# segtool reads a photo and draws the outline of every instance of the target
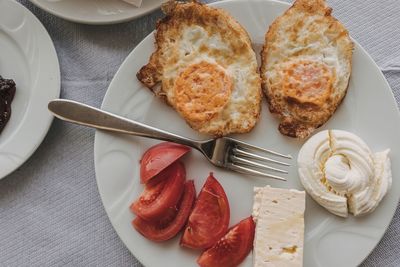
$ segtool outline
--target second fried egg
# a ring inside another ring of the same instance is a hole
[[[263,88],[268,100],[270,112],[278,115],[281,120],[279,127],[280,133],[293,137],[306,138],[317,128],[324,124],[332,115],[346,94],[350,76],[353,44],[345,27],[331,15],[331,9],[326,4],[324,0],[297,0],[292,7],[274,21],[266,34],[265,43],[262,53],[262,63],[261,72]]]

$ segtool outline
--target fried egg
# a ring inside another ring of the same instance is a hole
[[[346,94],[351,73],[351,68],[353,44],[345,27],[331,15],[332,9],[326,5],[325,0],[298,0],[284,14],[276,19],[270,27],[265,37],[265,43],[261,53],[262,63],[261,70],[262,86],[269,105],[270,112],[278,115],[280,119],[279,131],[283,134],[291,137],[306,138],[317,128],[321,126],[331,117]]]
[[[158,22],[156,30],[156,50],[151,56],[148,64],[142,67],[137,74],[138,79],[155,93],[155,95],[161,97],[179,113],[192,128],[200,132],[216,136],[221,136],[233,133],[242,133],[250,131],[255,125],[260,114],[262,93],[261,84],[256,58],[249,36],[242,26],[225,11],[207,6],[196,2],[184,3],[170,1],[162,6],[167,17]]]

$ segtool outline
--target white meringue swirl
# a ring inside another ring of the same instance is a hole
[[[375,154],[369,148],[364,141],[354,134],[340,130],[325,130],[313,136],[304,144],[299,153],[298,158],[299,175],[302,183],[307,192],[313,197],[313,199],[332,213],[342,217],[347,217],[349,212],[356,216],[362,215],[372,212],[377,206],[389,189],[392,181],[391,166],[389,155],[389,149]]]

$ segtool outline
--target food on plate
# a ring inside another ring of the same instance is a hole
[[[265,44],[261,53],[262,63],[261,70],[262,84],[269,106],[270,112],[277,115],[280,119],[279,131],[283,134],[291,137],[306,138],[317,128],[324,124],[333,114],[345,96],[348,87],[351,71],[353,43],[346,28],[330,14],[332,9],[326,5],[325,0],[297,0],[289,10],[275,20],[269,29],[265,37]]]
[[[219,136],[235,133],[249,132],[255,125],[258,119],[261,107],[261,83],[255,54],[252,48],[249,36],[242,26],[225,11],[195,2],[181,3],[174,1],[169,1],[162,7],[167,16],[157,23],[156,42],[156,50],[151,56],[148,64],[142,67],[136,77],[146,86],[154,92],[156,96],[161,97],[179,113],[193,129],[203,133]]]
[[[192,209],[196,194],[194,184],[192,180],[186,182],[183,194],[179,202],[176,206],[169,208],[169,213],[157,221],[147,221],[139,217],[137,217],[131,222],[135,229],[145,237],[153,241],[160,242],[168,240],[172,238],[178,234],[178,232],[182,230]]]
[[[140,177],[142,183],[147,183],[150,179],[154,177],[174,162],[190,151],[189,147],[169,142],[164,142],[153,146],[144,153],[140,162]]]
[[[229,267],[238,266],[246,257],[250,252],[252,250],[255,230],[255,225],[252,217],[248,217],[240,222],[234,226],[219,240],[210,248],[203,252],[196,262],[202,267]]]
[[[230,218],[230,210],[227,197],[221,185],[214,177],[212,173],[210,173],[196,201],[192,212],[190,215],[181,240],[181,245],[189,248],[198,249],[206,249],[212,247],[227,232]]]
[[[0,76],[0,135],[10,118],[11,114],[11,104],[13,100],[16,90],[16,85],[14,81],[10,79],[5,79],[4,80],[2,76]]]
[[[377,153],[373,153],[365,142],[352,133],[340,130],[325,130],[313,136],[304,144],[299,153],[298,158],[298,169],[300,178],[304,187],[314,200],[333,214],[343,217],[347,217],[349,212],[356,216],[366,214],[371,212],[376,208],[391,186],[392,181],[391,164],[389,156],[389,149]]]
[[[149,221],[155,220],[156,221],[168,213],[169,208],[176,206],[183,192],[186,175],[185,167],[180,161],[176,161],[147,183],[144,190],[140,196],[130,207],[131,211],[143,219]]]
[[[305,192],[292,189],[283,189],[267,186],[262,188],[258,187],[254,188],[255,194],[253,208],[253,217],[256,222],[256,228],[253,255],[253,266],[257,267],[276,266],[302,266],[303,262],[304,224],[305,198]]]

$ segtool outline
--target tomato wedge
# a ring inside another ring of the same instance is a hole
[[[186,173],[184,165],[178,161],[171,165],[146,185],[144,190],[139,198],[131,204],[130,208],[133,213],[145,220],[150,221],[158,220],[166,214],[169,208],[176,206],[183,192]]]
[[[225,236],[224,236],[216,243],[212,247],[205,251],[201,254],[197,261],[201,267],[230,267],[237,266],[244,260],[251,250],[253,246],[254,237],[255,231],[255,225],[252,217],[248,217],[240,222],[236,225],[231,228]]]
[[[141,183],[146,183],[174,162],[181,158],[185,154],[190,151],[189,147],[173,143],[168,142],[164,142],[154,146],[149,149],[144,153],[140,162],[140,171]]]
[[[211,172],[203,187],[195,203],[194,209],[190,215],[183,235],[181,239],[181,245],[187,247],[195,249],[205,249],[210,247],[224,235],[228,228],[230,217],[230,213],[229,204],[225,193],[219,182],[214,178]]]
[[[153,241],[160,242],[168,240],[172,238],[177,235],[179,231],[183,228],[192,209],[196,194],[193,180],[185,182],[185,188],[181,199],[176,208],[170,208],[170,212],[166,216],[165,218],[159,221],[155,222],[150,222],[146,221],[139,217],[135,218],[132,222],[135,229],[145,237]]]

